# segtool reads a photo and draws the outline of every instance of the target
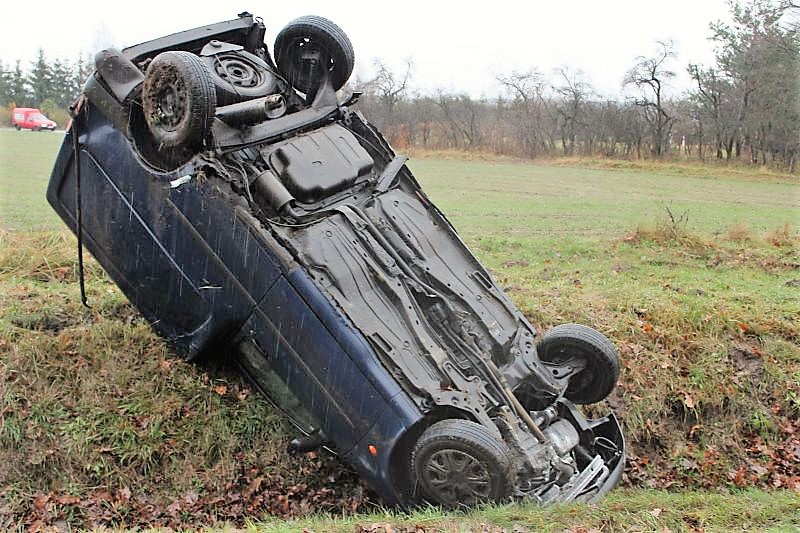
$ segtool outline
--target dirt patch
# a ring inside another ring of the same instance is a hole
[[[760,350],[757,348],[741,342],[735,342],[730,346],[728,355],[731,361],[737,369],[736,378],[747,378],[753,384],[760,382],[763,375],[763,361]]]
[[[529,266],[529,262],[527,260],[523,259],[519,258],[521,259],[516,259],[507,261],[503,263],[502,262],[502,266],[507,268],[516,266],[525,267]]]
[[[10,323],[17,327],[29,330],[47,332],[56,334],[68,327],[74,326],[81,323],[81,317],[53,312],[32,312],[28,313],[22,313],[10,318]]]

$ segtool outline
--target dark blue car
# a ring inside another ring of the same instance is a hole
[[[245,12],[236,19],[168,36],[119,51],[100,51],[56,163],[48,190],[49,202],[161,336],[187,358],[233,346],[240,368],[305,434],[292,443],[300,451],[324,445],[354,467],[387,504],[411,505],[426,502],[452,507],[526,497],[543,503],[598,499],[619,482],[624,463],[624,441],[615,415],[587,420],[575,405],[599,402],[611,392],[620,373],[617,352],[608,339],[590,327],[564,323],[540,337],[465,246],[442,213],[429,200],[400,157],[353,106],[359,96],[342,90],[353,68],[354,52],[346,34],[329,20],[312,16],[295,19],[278,34],[272,55],[264,43],[265,26]]]

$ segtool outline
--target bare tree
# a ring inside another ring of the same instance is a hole
[[[482,134],[480,121],[481,115],[482,102],[473,100],[467,94],[450,94],[439,88],[436,94],[436,104],[440,109],[449,128],[449,134],[453,148],[471,149],[480,146]]]
[[[567,67],[560,67],[556,72],[559,81],[552,87],[557,96],[555,107],[558,116],[561,141],[564,153],[568,155],[574,154],[579,130],[586,126],[586,109],[587,101],[593,96],[594,90],[586,79],[584,73],[580,70],[573,72]],[[589,151],[591,151],[591,146],[585,146]]]
[[[389,122],[393,117],[395,108],[405,95],[410,81],[413,68],[413,60],[407,57],[404,61],[404,71],[400,72],[393,71],[384,63],[379,59],[374,60],[374,66],[376,70],[376,76],[367,84],[373,88]]]
[[[699,140],[702,144],[704,135],[708,133],[712,138],[716,158],[720,159],[726,156],[729,160],[733,154],[733,149],[738,127],[731,104],[733,99],[733,86],[727,77],[714,68],[703,68],[699,65],[689,64],[688,71],[696,85],[696,89],[691,96],[695,107]],[[699,155],[702,159],[702,145]]]
[[[518,135],[523,145],[523,154],[529,157],[535,157],[538,153],[539,149],[547,144],[546,139],[547,135],[543,135],[545,112],[545,91],[548,85],[544,76],[534,68],[526,72],[513,72],[507,75],[497,75],[496,79],[504,88],[512,100],[509,106],[510,113],[508,119],[515,127]]]
[[[660,156],[666,151],[671,125],[675,119],[667,110],[665,88],[667,81],[675,76],[675,73],[667,69],[667,64],[674,56],[674,44],[670,41],[658,41],[658,50],[655,55],[651,57],[639,56],[636,63],[627,74],[625,80],[625,86],[632,86],[638,91],[638,95],[635,99],[635,104],[641,108],[644,117],[649,125],[652,142],[651,151],[653,155]]]

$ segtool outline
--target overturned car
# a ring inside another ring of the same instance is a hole
[[[620,372],[617,351],[608,339],[588,326],[560,324],[540,337],[465,246],[443,214],[430,202],[400,156],[353,106],[359,95],[342,91],[354,65],[352,43],[337,25],[321,17],[301,17],[288,24],[277,36],[272,56],[264,43],[265,25],[245,12],[237,18],[97,55],[96,68],[74,110],[74,118],[56,162],[47,193],[49,202],[161,336],[188,359],[230,345],[244,374],[304,433],[291,444],[300,451],[324,445],[350,464],[388,504],[412,505],[425,502],[451,507],[524,498],[546,503],[598,499],[618,483],[624,464],[624,440],[615,415],[586,419],[574,405],[596,403],[611,393]]]

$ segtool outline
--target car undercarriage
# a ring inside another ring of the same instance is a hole
[[[306,435],[294,443],[298,451],[324,445],[352,465],[388,504],[414,505],[426,502],[451,507],[521,498],[546,503],[598,499],[619,482],[624,464],[624,439],[614,414],[588,420],[575,405],[599,403],[613,390],[620,371],[617,350],[604,335],[584,325],[562,323],[540,336],[464,244],[442,212],[429,200],[405,162],[357,109],[358,95],[345,87],[355,60],[350,40],[338,26],[320,17],[300,17],[279,32],[272,55],[263,42],[265,25],[246,12],[238,18],[97,55],[96,70],[85,87],[52,176],[47,199],[159,333],[187,358],[233,345],[240,368]]]

